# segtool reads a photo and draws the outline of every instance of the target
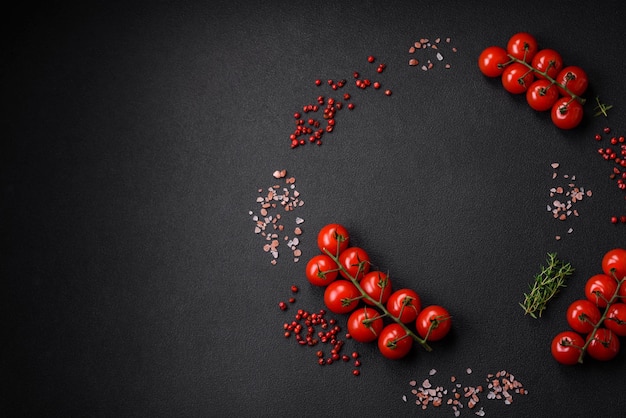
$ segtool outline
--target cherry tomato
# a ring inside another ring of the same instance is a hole
[[[383,304],[385,304],[392,292],[392,285],[390,280],[385,272],[377,271],[370,271],[360,280],[359,284],[365,293],[375,300]],[[366,298],[363,298],[364,302],[369,305],[373,305],[375,304]]]
[[[360,281],[370,270],[370,258],[366,251],[359,247],[350,247],[339,254],[339,262],[346,271],[340,269],[340,274],[347,279],[353,278]]]
[[[490,46],[483,50],[478,59],[478,65],[481,72],[488,77],[497,77],[501,76],[506,64],[510,62],[511,60],[504,48],[497,46]]]
[[[601,314],[596,304],[586,299],[580,299],[571,303],[567,311],[566,316],[568,323],[572,329],[582,334],[586,334],[592,331],[601,318]]]
[[[529,63],[537,52],[538,50],[538,45],[536,39],[528,33],[524,32],[520,32],[513,35],[509,40],[507,44],[507,51],[511,56]]]
[[[596,274],[588,279],[585,286],[585,294],[588,300],[594,303],[599,307],[602,308],[606,307],[608,303],[614,295],[617,289],[617,283],[615,279],[605,274]]]
[[[587,341],[592,340],[587,347],[587,353],[594,359],[602,361],[607,361],[612,359],[619,353],[620,343],[618,337],[611,330],[604,328],[598,328],[596,332],[588,335]]]
[[[626,249],[616,248],[609,251],[603,256],[602,265],[603,272],[608,275],[613,277],[613,272],[618,280],[621,280],[626,277]]]
[[[563,68],[563,62],[562,58],[558,52],[552,49],[543,49],[536,53],[532,60],[532,67],[539,71],[547,74],[550,78],[554,79]],[[537,73],[535,74],[538,79],[546,79],[542,74]]]
[[[317,244],[322,253],[327,254],[327,252],[336,257],[348,247],[349,243],[349,234],[346,228],[339,224],[334,223],[326,225],[319,231],[317,239]]]
[[[357,306],[361,298],[361,294],[357,287],[351,282],[347,280],[340,279],[334,281],[327,286],[324,293],[324,302],[328,309],[337,314],[344,314],[353,311]]]
[[[578,96],[582,96],[585,92],[588,86],[588,77],[585,71],[581,68],[577,66],[567,66],[560,71],[555,78],[555,80],[558,84],[566,86],[570,92]],[[561,87],[557,86],[562,96],[569,96],[569,93]]]
[[[528,69],[525,65],[516,62],[509,65],[505,68],[502,74],[502,82],[503,86],[509,93],[516,94],[524,93],[532,83],[534,79],[533,71]]]
[[[371,307],[366,306],[358,309],[351,313],[348,319],[347,324],[348,331],[354,340],[364,343],[371,342],[377,339],[384,327],[384,322],[378,311]]]
[[[386,307],[390,314],[399,319],[403,323],[409,323],[415,321],[421,309],[421,301],[419,295],[414,290],[405,288],[396,291],[391,294],[387,302]]]
[[[558,88],[546,79],[541,79],[533,82],[528,89],[526,93],[526,98],[530,107],[538,111],[545,111],[550,110],[559,97],[560,97]]]
[[[585,343],[582,336],[573,331],[565,331],[556,335],[552,341],[551,346],[551,353],[555,360],[560,363],[566,365],[573,365],[578,363],[582,351],[581,350]]]
[[[449,312],[443,307],[436,305],[430,305],[432,306],[425,307],[418,315],[416,319],[416,329],[419,335],[428,341],[437,341],[442,339],[449,333],[452,324]]]
[[[572,129],[579,125],[583,118],[583,106],[576,100],[570,98],[562,97],[553,105],[551,112],[551,118],[555,126],[561,129],[567,130],[568,129]]]
[[[319,254],[310,259],[306,267],[306,276],[310,283],[316,286],[327,286],[337,278],[338,274],[338,267],[334,260],[330,256],[323,254]]]
[[[617,335],[622,337],[626,335],[626,303],[620,303],[613,303],[609,308],[604,322],[604,326],[612,331]]]
[[[411,349],[413,342],[413,338],[407,334],[406,330],[401,325],[396,323],[392,323],[384,327],[379,336],[378,341],[378,346],[379,350],[384,357],[391,359],[399,359],[405,357]]]

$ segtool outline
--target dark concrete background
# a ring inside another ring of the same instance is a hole
[[[585,279],[599,272],[601,257],[608,249],[624,246],[625,225],[611,225],[609,216],[626,214],[624,195],[609,178],[611,166],[597,155],[594,135],[609,125],[620,136],[626,132],[623,68],[624,11],[619,1],[486,3],[479,7],[468,2],[242,2],[233,0],[90,5],[50,5],[6,12],[5,18],[18,24],[4,39],[6,55],[2,65],[3,125],[0,214],[5,342],[2,346],[3,416],[454,416],[449,407],[421,409],[412,403],[409,380],[422,380],[434,368],[442,385],[455,374],[467,385],[485,384],[486,374],[505,369],[522,381],[529,394],[515,397],[512,405],[481,397],[486,416],[547,416],[556,405],[562,416],[578,416],[583,412],[615,417],[623,406],[624,353],[608,364],[591,361],[576,367],[561,367],[550,357],[551,337],[567,327],[565,311],[570,302],[582,296]],[[361,376],[353,377],[349,363],[318,367],[311,351],[283,338],[282,323],[292,320],[295,309],[323,309],[322,290],[309,286],[303,274],[306,260],[316,254],[315,233],[327,222],[341,222],[378,265],[394,277],[394,286],[415,288],[426,304],[444,304],[454,316],[453,333],[428,353],[416,347],[406,360],[385,361],[373,346],[346,342],[346,352],[356,349],[362,354]],[[584,123],[572,132],[563,131],[477,70],[476,59],[485,46],[502,45],[518,30],[533,33],[541,46],[560,50],[565,62],[586,68],[591,81]],[[296,263],[283,243],[277,265],[272,265],[248,211],[258,211],[257,190],[273,185],[275,169],[286,169],[294,177],[305,206],[283,216],[286,229],[294,228],[294,216],[302,216],[301,260]],[[293,113],[319,96],[337,94],[326,85],[314,86],[314,79],[345,79],[356,109],[340,111],[334,133],[324,136],[324,145],[290,148],[288,136],[294,129]],[[548,252],[554,252],[577,268],[568,285],[538,321],[525,316],[518,305]],[[549,188],[566,182],[552,179],[551,162],[560,162],[558,173],[576,175],[576,184],[594,192],[576,205],[580,215],[558,223],[546,210]],[[428,72],[408,66],[408,47],[421,37],[452,39],[440,49],[450,70],[438,63]],[[355,70],[379,80],[394,93],[356,89],[350,77]],[[607,119],[591,115],[595,95],[614,106]],[[296,304],[283,313],[276,304],[289,297],[291,284],[300,286]],[[369,54],[388,65],[381,75],[365,60]]]

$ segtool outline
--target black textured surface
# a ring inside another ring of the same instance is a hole
[[[602,254],[613,247],[624,247],[624,227],[610,224],[609,216],[626,213],[623,194],[609,178],[611,166],[597,155],[593,135],[608,125],[620,136],[626,132],[623,80],[623,8],[620,2],[540,2],[475,6],[469,2],[282,2],[198,1],[44,7],[5,13],[5,19],[20,23],[4,40],[6,53],[2,64],[3,126],[0,212],[3,244],[1,268],[5,341],[2,346],[2,416],[454,416],[449,407],[421,409],[413,404],[408,381],[425,379],[431,368],[439,371],[433,380],[452,389],[447,378],[455,374],[465,386],[484,384],[487,374],[504,369],[514,374],[530,392],[510,405],[480,397],[486,416],[545,416],[557,404],[562,416],[578,416],[582,411],[616,417],[623,408],[624,352],[609,364],[590,361],[581,367],[561,367],[552,360],[548,347],[554,334],[567,328],[564,311],[570,302],[582,296],[585,279],[599,271]],[[316,253],[315,232],[329,221],[347,225],[354,243],[368,250],[374,262],[394,277],[394,285],[416,289],[426,304],[443,304],[454,316],[453,333],[429,354],[416,347],[408,358],[397,362],[384,360],[373,347],[346,342],[346,353],[356,349],[362,354],[361,377],[352,377],[350,364],[316,365],[314,352],[282,337],[282,324],[292,319],[295,308],[322,309],[322,291],[309,286],[303,274],[306,260]],[[517,31],[533,32],[541,46],[560,50],[565,62],[586,68],[591,81],[589,100],[597,95],[614,106],[608,119],[591,117],[592,99],[582,126],[571,133],[560,131],[494,80],[485,79],[476,68],[477,55],[488,45],[502,45]],[[283,242],[277,265],[272,266],[248,211],[258,211],[257,190],[277,183],[271,173],[286,168],[306,204],[283,217],[287,230],[293,229],[295,215],[304,218],[300,261],[295,263]],[[314,86],[314,79],[348,79],[342,92],[349,92],[357,108],[339,112],[335,132],[324,137],[324,145],[290,149],[288,138],[294,127],[292,114],[321,95],[338,95],[326,85]],[[518,302],[551,250],[574,265],[577,273],[539,321],[523,315]],[[558,223],[546,210],[549,188],[567,181],[552,179],[551,162],[560,162],[559,174],[576,175],[575,184],[595,192],[575,205],[581,216]],[[421,37],[451,39],[441,50],[448,70],[430,54],[436,67],[426,72],[408,65],[408,47]],[[393,94],[354,88],[352,72],[380,80]],[[296,304],[283,313],[276,304],[289,297],[292,283],[300,286]],[[371,54],[388,66],[379,76],[365,58]],[[460,416],[474,415],[467,407]]]

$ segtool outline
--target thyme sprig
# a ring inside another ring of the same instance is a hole
[[[533,283],[530,286],[530,292],[524,294],[524,302],[519,304],[524,310],[525,314],[529,314],[534,318],[540,317],[545,309],[548,302],[559,292],[562,287],[566,287],[566,279],[573,274],[574,269],[570,264],[559,260],[556,253],[548,253],[546,261],[547,265],[541,267],[541,272],[535,275]]]
[[[607,105],[601,102],[598,96],[596,96],[595,101],[596,99],[597,106],[593,107],[595,108],[593,109],[598,111],[593,115],[597,117],[597,116],[604,115],[604,117],[608,117],[607,111],[611,109],[614,106],[610,105]]]

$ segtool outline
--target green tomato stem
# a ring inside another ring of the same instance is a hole
[[[451,318],[448,316],[444,316],[440,315],[435,318],[430,320],[431,322],[425,338],[427,340],[431,333],[431,331],[437,328],[441,322],[449,320]]]
[[[516,62],[520,63],[524,65],[531,71],[541,75],[553,84],[557,85],[563,89],[573,99],[578,100],[583,106],[586,100],[586,99],[576,95],[565,85],[559,83],[553,78],[547,74],[547,71],[542,71],[535,69],[532,65],[528,63],[524,60],[520,60],[510,55],[508,55],[511,59],[512,62]],[[552,61],[548,67],[549,69],[552,64]],[[524,76],[528,74],[527,72]]]
[[[422,339],[402,322],[400,321],[399,317],[396,317],[390,313],[384,305],[380,301],[373,298],[366,293],[360,285],[359,281],[356,279],[362,271],[366,261],[360,261],[357,272],[355,276],[352,276],[342,265],[339,260],[339,256],[335,256],[326,250],[324,251],[335,261],[338,266],[339,270],[343,272],[355,286],[359,291],[364,299],[366,299],[383,312],[380,316],[382,317],[386,316],[390,318],[404,329],[407,335],[417,342],[428,352],[432,351],[432,347],[427,342],[426,338]]]
[[[587,339],[584,345],[580,348],[581,352],[578,359],[578,363],[582,363],[588,347],[595,337],[597,331],[601,326],[604,322],[612,305],[615,301],[620,299],[619,292],[620,287],[626,283],[626,276],[621,279],[618,279],[615,273],[615,268],[610,271],[617,282],[617,286],[615,292],[607,302],[607,305],[602,313],[601,317],[595,325],[591,333],[591,338]]]

